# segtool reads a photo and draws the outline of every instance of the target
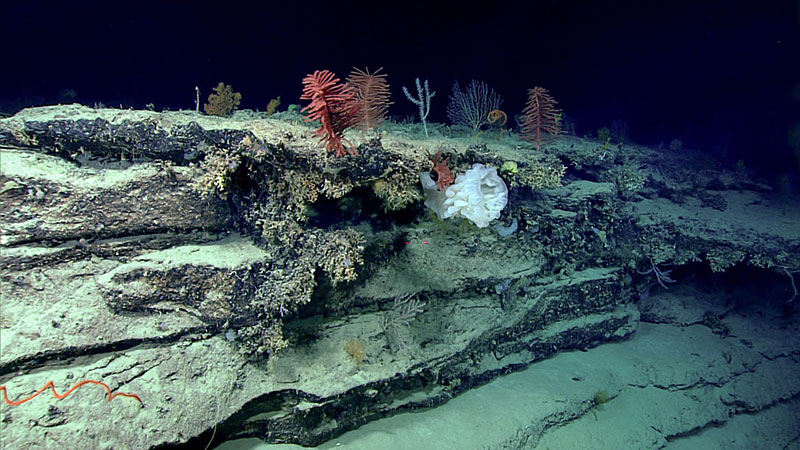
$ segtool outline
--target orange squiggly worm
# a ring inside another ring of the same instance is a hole
[[[3,394],[4,401],[8,404],[13,406],[17,406],[33,399],[49,388],[52,390],[54,396],[58,399],[63,399],[70,395],[74,391],[84,385],[89,384],[96,384],[101,386],[107,391],[108,395],[107,399],[109,402],[119,395],[136,399],[141,405],[141,407],[144,407],[143,401],[141,400],[140,396],[136,394],[120,392],[113,394],[108,385],[102,382],[93,380],[84,380],[78,383],[66,392],[63,394],[58,394],[55,388],[53,380],[51,380],[37,392],[30,396],[21,400],[13,401],[9,399],[6,386],[0,386],[0,390]]]

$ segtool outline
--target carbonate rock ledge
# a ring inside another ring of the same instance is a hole
[[[35,442],[56,447],[79,441],[96,448],[160,448],[239,437],[314,445],[369,422],[398,412],[439,405],[470,389],[568,349],[585,349],[631,336],[641,319],[636,302],[655,281],[642,273],[652,264],[687,264],[703,256],[724,268],[726,262],[757,260],[767,267],[796,267],[800,236],[751,223],[752,235],[769,244],[754,250],[730,225],[736,220],[701,202],[675,205],[714,215],[716,221],[703,221],[704,233],[678,227],[669,210],[652,206],[661,197],[643,190],[651,199],[629,202],[614,180],[570,178],[559,188],[533,190],[523,183],[512,184],[510,205],[502,220],[520,227],[506,238],[493,230],[439,222],[425,215],[415,182],[429,154],[445,148],[462,165],[478,160],[496,164],[515,157],[522,168],[544,163],[509,146],[473,147],[455,138],[422,139],[389,132],[379,139],[362,138],[359,157],[327,159],[306,125],[293,116],[212,118],[189,112],[99,110],[71,105],[30,109],[0,121],[0,202],[0,294],[2,298],[0,380],[14,400],[31,394],[52,380],[60,394],[83,379],[103,381],[114,391],[139,394],[145,406],[123,396],[106,403],[101,387],[86,385],[59,401],[48,391],[21,406],[2,406],[4,444],[25,447]],[[568,160],[576,144],[567,140],[559,157],[558,148],[546,157]],[[650,157],[645,149],[630,148],[641,160]],[[372,208],[375,202],[393,205],[396,209]],[[790,207],[779,218],[800,216]],[[593,143],[575,141],[590,151]]]

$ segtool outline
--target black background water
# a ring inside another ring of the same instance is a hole
[[[427,78],[436,92],[429,121],[444,122],[447,99],[456,78],[464,85],[474,78],[487,82],[506,100],[502,107],[512,116],[523,108],[528,87],[548,87],[582,136],[619,119],[628,123],[631,140],[653,146],[680,138],[684,146],[714,155],[733,168],[740,159],[748,167],[774,174],[800,172],[800,1],[621,1],[587,2],[554,0],[521,2],[292,2],[261,2],[248,7],[227,2],[175,1],[149,2],[2,2],[2,64],[0,75],[0,111],[10,114],[25,106],[72,102],[141,108],[151,103],[156,109],[194,109],[195,85],[200,87],[204,99],[220,80],[244,95],[241,107],[264,110],[270,98],[281,96],[284,105],[299,102],[302,77],[316,69],[330,69],[344,79],[352,67],[384,68],[393,90],[392,116],[416,115],[416,107],[404,98],[400,86],[413,87],[415,77]],[[788,136],[798,126],[793,145]]]

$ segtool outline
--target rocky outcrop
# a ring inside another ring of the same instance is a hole
[[[29,396],[52,379],[59,394],[85,379],[103,381],[115,392],[136,393],[144,405],[124,396],[107,403],[103,389],[87,384],[59,401],[49,391],[19,406],[3,405],[2,436],[9,447],[26,447],[31,441],[64,448],[77,439],[94,448],[148,448],[248,436],[311,446],[378,418],[413,409],[438,405],[469,389],[567,349],[585,349],[632,335],[640,319],[637,301],[656,280],[642,273],[654,266],[698,260],[758,262],[767,267],[799,268],[800,231],[775,230],[783,218],[800,218],[798,208],[769,204],[781,220],[743,223],[712,202],[676,203],[643,186],[635,202],[626,199],[617,180],[571,174],[562,188],[532,189],[529,182],[560,157],[558,146],[545,156],[522,154],[511,146],[465,148],[458,139],[417,139],[394,129],[377,140],[361,135],[360,157],[329,158],[297,116],[210,118],[195,113],[104,110],[67,106],[26,110],[0,122],[2,162],[0,228],[2,296],[0,378],[12,400]],[[435,149],[453,153],[456,168],[479,162],[501,165],[506,158],[519,161],[506,175],[511,185],[510,206],[502,219],[520,224],[511,235],[430,219],[418,199],[417,175]],[[763,192],[734,193],[716,192],[732,206],[743,196],[764,196]],[[681,215],[715,217],[684,228]],[[582,174],[602,170],[584,163]],[[630,148],[629,153],[647,158],[645,150]],[[590,153],[595,143],[576,139]],[[753,235],[743,240],[742,225]]]

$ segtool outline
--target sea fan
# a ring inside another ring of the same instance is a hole
[[[522,138],[536,143],[538,150],[543,140],[548,137],[543,135],[556,136],[560,134],[561,130],[561,110],[555,107],[557,103],[553,97],[549,95],[547,90],[541,87],[537,87],[528,90],[528,100],[524,109],[521,124],[521,128]]]
[[[386,80],[386,74],[379,74],[381,68],[370,74],[368,68],[364,71],[354,68],[349,76],[347,81],[356,91],[356,98],[360,105],[360,110],[357,116],[358,123],[355,127],[363,131],[368,131],[376,129],[386,117],[386,113],[391,103],[389,86]]]
[[[358,155],[357,151],[342,135],[344,130],[356,124],[361,107],[356,98],[356,89],[346,84],[339,84],[340,79],[335,78],[335,74],[327,70],[318,70],[303,79],[304,89],[300,99],[312,102],[301,110],[309,112],[306,121],[320,120],[321,126],[315,133],[326,144],[326,148],[330,151],[335,151],[336,156],[343,156],[347,154]],[[347,143],[350,148],[345,148],[343,142]]]

